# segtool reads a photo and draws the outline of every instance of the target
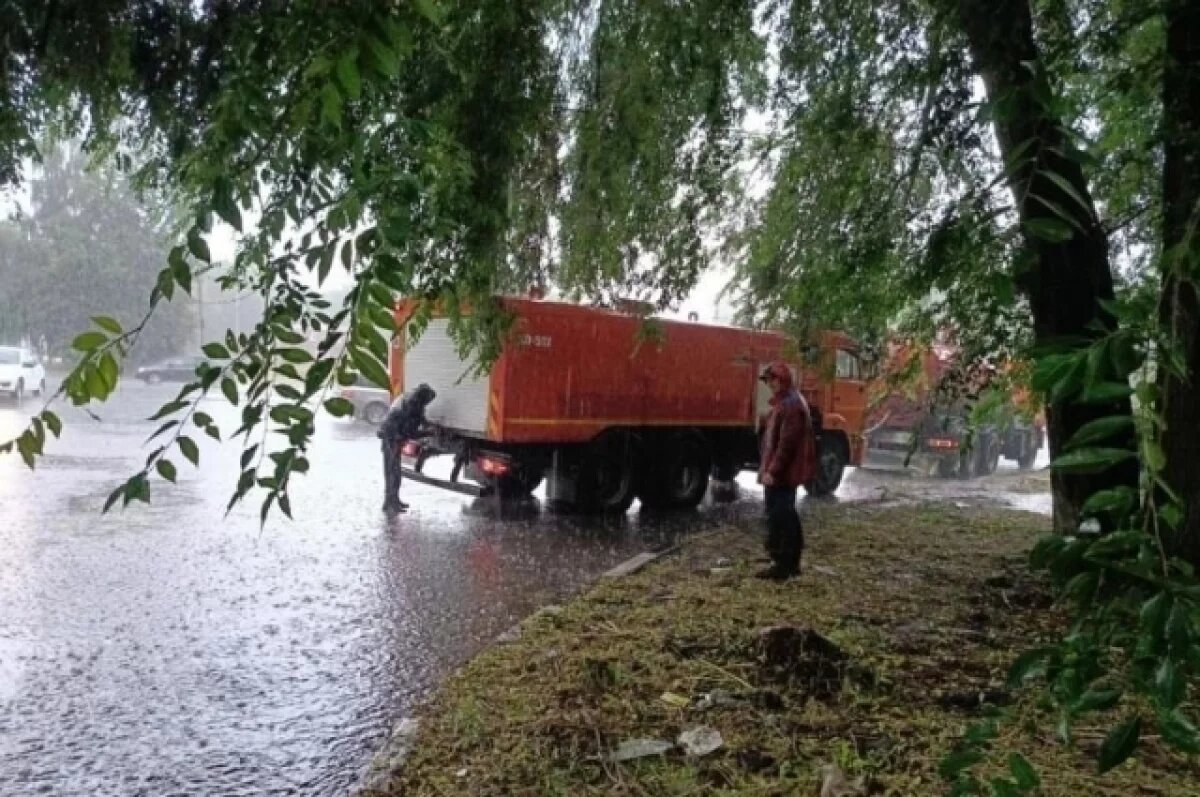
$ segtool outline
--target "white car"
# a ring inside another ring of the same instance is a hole
[[[0,396],[6,395],[20,402],[28,392],[39,396],[44,394],[46,389],[46,379],[44,367],[28,349],[13,347],[0,346]]]

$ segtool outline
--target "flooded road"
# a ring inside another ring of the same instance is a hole
[[[381,516],[377,441],[370,427],[323,419],[313,454],[313,472],[292,488],[296,522],[275,518],[259,529],[256,501],[223,515],[236,478],[238,448],[204,439],[199,471],[179,459],[180,485],[154,484],[153,504],[99,515],[107,493],[139,466],[146,453],[141,443],[156,425],[143,420],[175,393],[171,387],[124,386],[96,423],[80,413],[64,412],[68,426],[33,475],[13,456],[0,460],[0,795],[325,795],[344,794],[360,779],[375,748],[452,668],[539,606],[561,600],[604,570],[638,552],[670,545],[681,535],[760,515],[760,494],[748,475],[740,501],[649,521],[632,512],[621,520],[597,520],[553,515],[536,505],[500,512],[494,504],[406,482],[403,495],[414,509],[390,523]],[[936,483],[852,471],[838,499],[902,499],[935,490],[947,498],[1004,498],[1005,473],[985,483]],[[22,408],[0,403],[0,440],[18,432],[34,403]],[[1049,496],[1014,491],[1010,501],[1048,512]],[[204,409],[220,421],[233,411],[216,400]]]

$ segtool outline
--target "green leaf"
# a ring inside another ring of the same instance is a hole
[[[964,746],[979,746],[986,745],[996,738],[998,731],[998,724],[994,718],[989,717],[982,720],[969,727],[963,736]]]
[[[73,341],[71,345],[72,349],[80,352],[87,353],[93,351],[107,343],[108,337],[101,332],[93,331],[88,331],[77,336]]]
[[[1018,788],[1027,791],[1040,787],[1041,783],[1038,773],[1025,757],[1014,751],[1009,756],[1008,760],[1009,770],[1016,782]]]
[[[372,64],[379,73],[391,78],[396,77],[399,71],[399,63],[395,52],[386,44],[378,38],[372,36],[367,38],[368,53],[371,57]]]
[[[1192,636],[1189,602],[1181,598],[1174,601],[1166,623],[1165,634],[1172,651],[1181,657],[1187,655]]]
[[[321,90],[321,115],[322,121],[331,127],[340,129],[342,124],[342,99],[334,82],[327,82]]]
[[[170,280],[178,284],[180,288],[190,295],[192,284],[192,273],[186,259],[183,247],[177,246],[171,250],[168,260],[169,266]]]
[[[369,353],[361,349],[352,349],[350,353],[352,363],[366,378],[382,389],[390,391],[390,379],[385,367]]]
[[[338,61],[336,69],[336,75],[339,83],[350,100],[357,100],[361,95],[362,82],[357,63],[357,49],[349,52]]]
[[[1103,471],[1121,462],[1134,457],[1134,452],[1123,449],[1098,447],[1075,450],[1059,457],[1051,463],[1051,468],[1060,472],[1073,473],[1091,473]]]
[[[1186,692],[1186,680],[1172,658],[1168,657],[1163,659],[1155,674],[1155,686],[1160,704],[1165,708],[1172,709],[1178,706],[1185,696]]]
[[[1195,725],[1178,709],[1158,715],[1157,723],[1163,741],[1179,750],[1191,754],[1200,753],[1200,736]]]
[[[415,5],[419,13],[436,26],[440,26],[442,22],[443,12],[435,0],[415,0]]]
[[[127,481],[124,492],[124,500],[126,505],[132,501],[137,500],[145,503],[149,503],[150,497],[150,487],[149,482],[145,474],[141,473],[133,477]]]
[[[1029,199],[1036,201],[1051,211],[1055,216],[1071,226],[1071,227],[1080,232],[1084,231],[1082,226],[1075,216],[1068,211],[1060,204],[1030,191],[1027,195]]]
[[[1092,218],[1091,210],[1089,205],[1078,191],[1068,180],[1058,173],[1050,171],[1043,171],[1042,174],[1048,179],[1055,183],[1055,185],[1074,201],[1082,213],[1081,220],[1086,223]]]
[[[277,339],[283,343],[293,345],[303,343],[305,339],[303,335],[285,327],[275,326],[272,329]]]
[[[1117,705],[1123,693],[1116,689],[1106,689],[1104,690],[1089,690],[1079,697],[1071,706],[1071,711],[1077,715],[1097,711],[1109,710]]]
[[[156,439],[166,432],[180,425],[180,420],[169,420],[164,423],[151,435],[146,440],[147,443]]]
[[[1034,545],[1030,553],[1030,564],[1033,569],[1040,570],[1047,568],[1059,555],[1069,542],[1061,535],[1054,534],[1041,537]]]
[[[1041,217],[1026,220],[1023,225],[1027,233],[1036,238],[1053,243],[1063,243],[1070,240],[1074,237],[1074,232],[1069,224],[1057,218]]]
[[[328,379],[335,365],[334,359],[323,359],[316,362],[309,368],[305,378],[305,389],[310,394],[314,394],[319,391]]]
[[[211,254],[207,243],[203,236],[198,228],[194,228],[189,231],[187,238],[187,243],[189,251],[197,258],[207,263],[211,261]]]
[[[156,470],[162,478],[172,483],[176,482],[176,469],[172,462],[166,459],[160,459],[156,464]]]
[[[188,406],[188,402],[180,400],[176,400],[162,405],[157,412],[147,419],[151,421],[157,421],[181,410]]]
[[[1063,598],[1072,599],[1081,604],[1086,604],[1093,599],[1099,584],[1099,573],[1093,570],[1089,570],[1077,574],[1069,580],[1063,589]]]
[[[220,180],[215,187],[212,202],[213,208],[219,217],[235,230],[241,233],[242,227],[242,219],[240,209],[233,195],[232,189],[227,180]]]
[[[1128,529],[1104,535],[1090,545],[1087,552],[1088,558],[1101,560],[1117,558],[1138,550],[1142,543],[1148,541],[1146,536],[1140,529]]]
[[[1178,529],[1184,520],[1184,513],[1178,504],[1171,503],[1159,508],[1158,512],[1161,520],[1173,529]]]
[[[115,504],[119,500],[124,496],[126,486],[122,485],[111,492],[106,500],[102,510],[102,513],[106,514]],[[128,500],[124,503],[127,504]]]
[[[193,466],[199,467],[199,450],[197,445],[190,437],[184,436],[180,436],[177,441],[182,454],[191,462]]]
[[[1127,432],[1133,429],[1134,423],[1132,417],[1125,415],[1117,415],[1097,419],[1089,422],[1078,428],[1066,445],[1066,449],[1070,450],[1085,445],[1103,441]]]
[[[123,335],[123,330],[119,322],[115,319],[109,316],[94,316],[91,318],[92,322],[102,329],[116,336]]]
[[[1083,387],[1086,368],[1086,358],[1080,355],[1070,357],[1069,367],[1065,369],[1057,381],[1050,389],[1050,399],[1054,402],[1063,401],[1077,392]]]
[[[1010,667],[1007,678],[1009,688],[1016,689],[1035,677],[1040,676],[1045,670],[1045,661],[1051,652],[1050,648],[1043,647],[1027,651],[1021,654]]]
[[[173,275],[172,269],[168,267],[162,270],[157,277],[156,286],[155,290],[169,301],[173,299],[176,281]],[[158,303],[152,290],[152,304]],[[124,502],[127,506],[128,501]]]
[[[320,256],[318,264],[317,278],[318,286],[323,285],[330,274],[333,262],[335,249],[333,244],[325,247]]]
[[[231,404],[237,406],[239,399],[237,386],[233,379],[226,377],[221,380],[221,389],[225,397]]]
[[[90,367],[85,370],[84,374],[85,386],[87,391],[92,398],[103,401],[112,393],[106,381],[102,376],[98,368],[94,367]]]
[[[352,402],[344,398],[338,397],[328,399],[324,404],[324,407],[328,413],[336,417],[346,417],[354,414],[354,406]]]
[[[290,363],[301,364],[313,361],[313,356],[307,350],[300,348],[279,349],[278,354],[283,360]]]
[[[954,780],[961,773],[983,760],[983,754],[972,746],[949,753],[939,762],[938,771],[942,778],[949,781]]]
[[[1099,491],[1091,495],[1083,505],[1080,512],[1085,516],[1092,516],[1102,513],[1109,512],[1119,515],[1123,515],[1129,512],[1135,504],[1137,496],[1136,490],[1127,486],[1123,486]]]
[[[1134,392],[1132,387],[1128,383],[1110,382],[1103,382],[1101,383],[1088,385],[1078,399],[1078,403],[1105,403],[1112,402],[1127,398]]]
[[[206,357],[217,360],[229,359],[230,354],[224,345],[218,342],[211,342],[202,346],[202,350]]]
[[[1100,748],[1098,760],[1098,767],[1101,774],[1109,771],[1127,760],[1135,751],[1139,742],[1141,726],[1141,718],[1136,716],[1113,729],[1105,739]]]
[[[259,447],[257,443],[243,450],[240,459],[240,467],[244,471],[253,459]]]
[[[34,446],[32,437],[26,433],[21,435],[17,440],[17,449],[25,465],[32,470],[36,465]]]
[[[41,413],[41,417],[49,431],[53,434],[55,438],[60,437],[62,429],[62,423],[58,416],[52,411],[46,410]]]
[[[1166,592],[1159,592],[1144,602],[1139,612],[1141,627],[1155,638],[1162,638],[1165,634],[1166,622],[1172,608],[1172,596]]]

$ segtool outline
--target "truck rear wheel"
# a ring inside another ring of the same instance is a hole
[[[976,474],[982,476],[992,475],[997,469],[1001,454],[999,439],[990,434],[980,438],[978,450],[978,459],[976,465]]]
[[[1034,466],[1039,450],[1039,442],[1037,434],[1034,430],[1027,430],[1023,435],[1021,452],[1017,459],[1018,467],[1022,470],[1029,470]]]
[[[631,506],[636,495],[635,460],[636,441],[631,435],[621,434],[604,435],[589,445],[582,459],[576,476],[575,491],[575,505],[578,510],[589,513],[625,513]]]
[[[811,497],[825,497],[834,493],[840,485],[848,459],[848,451],[841,437],[823,435],[818,439],[817,462],[817,474],[804,488]]]
[[[976,476],[977,465],[979,460],[978,451],[979,442],[977,439],[974,446],[969,451],[964,447],[959,449],[958,465],[955,474],[959,479],[966,480],[970,480]]]
[[[937,462],[936,472],[939,477],[948,479],[954,477],[958,474],[961,464],[959,455],[952,458],[948,457],[941,457]]]
[[[529,495],[539,487],[544,479],[541,472],[528,469],[522,469],[516,473],[504,476],[493,481],[493,489],[503,498],[522,498]]]
[[[730,482],[735,480],[740,469],[732,458],[719,458],[714,461],[711,474],[711,478],[720,482]]]
[[[672,437],[664,448],[661,457],[648,465],[638,490],[638,496],[644,507],[654,509],[677,508],[693,508],[701,502],[708,489],[709,475],[712,469],[712,455],[707,441],[699,433],[681,433]]]

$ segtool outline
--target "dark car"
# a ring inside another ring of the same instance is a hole
[[[354,417],[358,419],[374,425],[380,425],[386,417],[390,407],[391,401],[388,391],[381,389],[363,377],[359,376],[354,386],[340,388],[339,396],[350,401],[355,406]]]
[[[163,382],[188,382],[196,379],[196,369],[204,360],[200,357],[178,357],[137,368],[136,376],[147,384],[157,384]]]

